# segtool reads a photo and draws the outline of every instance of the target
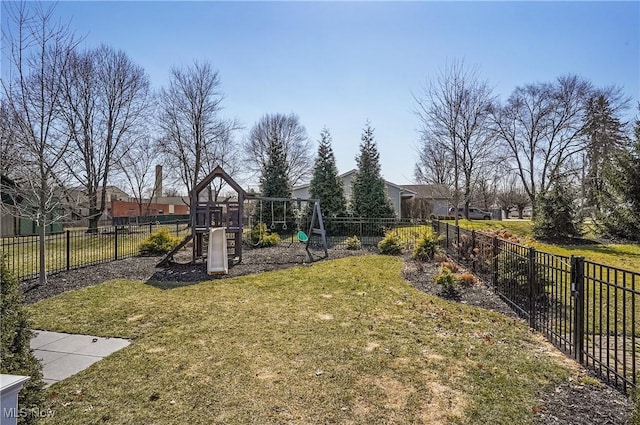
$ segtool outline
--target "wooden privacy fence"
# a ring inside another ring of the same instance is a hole
[[[602,380],[626,393],[637,386],[637,376],[640,363],[640,336],[638,327],[640,311],[640,273],[590,261],[580,257],[568,257],[547,253],[490,235],[433,220],[433,230],[442,236],[441,245],[449,256],[481,277],[521,317],[527,320],[531,327],[541,332],[557,347],[596,373]]]

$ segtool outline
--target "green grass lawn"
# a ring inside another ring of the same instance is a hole
[[[42,421],[47,424],[98,423],[131,424],[230,424],[325,423],[531,424],[539,393],[572,376],[579,376],[575,365],[518,320],[470,306],[454,303],[417,291],[401,278],[402,261],[398,258],[370,255],[322,262],[307,266],[243,277],[210,281],[188,286],[146,284],[142,282],[120,280],[64,294],[29,307],[37,329],[133,338],[133,344],[47,390],[56,416]],[[580,378],[586,385],[596,385],[592,380]]]
[[[525,239],[527,244],[534,246],[538,250],[553,254],[565,256],[582,256],[592,261],[640,272],[640,244],[600,244],[578,245],[558,245],[539,242],[532,240],[531,221],[515,221],[505,220],[501,221],[489,220],[460,220],[459,224],[461,228],[472,229],[482,231],[501,230],[505,229],[518,236]],[[454,222],[449,221],[450,224]]]

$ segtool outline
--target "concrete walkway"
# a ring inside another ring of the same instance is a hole
[[[131,341],[127,339],[94,337],[95,336],[62,333],[37,330],[30,343],[31,347],[43,366],[44,381],[47,386],[73,375],[87,368],[92,364],[117,351],[129,345]]]

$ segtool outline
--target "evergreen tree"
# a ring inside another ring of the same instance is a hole
[[[18,424],[35,424],[38,418],[37,411],[43,409],[44,403],[42,372],[41,366],[30,348],[30,341],[32,334],[27,314],[23,306],[23,298],[19,288],[17,280],[9,271],[5,263],[4,258],[0,258],[0,288],[1,292],[0,305],[1,344],[0,357],[0,371],[4,374],[31,376],[19,394],[19,407],[31,410],[34,414],[29,414],[19,418]]]
[[[373,134],[373,130],[368,121],[361,136],[360,153],[356,158],[358,168],[352,183],[352,190],[351,209],[354,216],[372,218],[390,218],[395,217],[394,211],[390,201],[385,192],[385,182],[381,175],[379,159],[379,155]]]
[[[338,173],[334,153],[331,146],[331,136],[329,130],[324,128],[321,133],[317,156],[315,162],[312,179],[310,183],[310,197],[313,199],[319,199],[321,204],[322,214],[325,217],[338,217],[346,215],[346,203],[343,184],[342,180],[338,177]]]
[[[285,151],[283,142],[279,140],[275,132],[271,132],[267,161],[262,170],[262,174],[260,178],[261,196],[265,197],[282,198],[291,199],[291,190],[288,178],[288,169]],[[286,221],[288,228],[294,224],[292,219],[293,215],[292,209],[294,206],[291,202],[287,202],[277,201],[265,201],[262,206],[263,210],[261,220],[266,223],[273,230],[282,230],[283,221]],[[255,213],[260,214],[258,207]],[[281,223],[274,224],[273,221]]]
[[[617,153],[610,167],[605,168],[604,178],[609,195],[606,200],[602,222],[605,232],[609,236],[632,240],[640,242],[640,119],[636,119],[634,130],[634,141],[630,149]]]
[[[606,190],[602,173],[607,168],[611,166],[611,162],[615,155],[628,145],[628,139],[624,133],[623,125],[618,118],[610,104],[609,99],[604,93],[599,93],[588,100],[586,108],[584,134],[587,140],[586,149],[586,173],[583,185],[585,198],[588,206],[595,207],[596,211],[600,211],[603,203],[609,196]]]
[[[537,239],[550,240],[560,240],[582,236],[581,221],[574,203],[574,193],[560,179],[552,185],[548,192],[539,197],[533,221],[533,234]]]

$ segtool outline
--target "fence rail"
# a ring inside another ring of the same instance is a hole
[[[45,239],[45,248],[46,270],[50,274],[91,265],[108,262],[137,255],[139,244],[153,232],[164,227],[177,236],[184,235],[187,231],[187,220],[163,223],[150,223],[142,225],[116,226],[100,227],[96,233],[89,233],[85,230],[67,230],[61,233],[47,235]],[[39,257],[40,245],[38,236],[17,236],[0,238],[0,251],[9,267],[20,280],[25,280],[37,277],[40,270]]]
[[[487,234],[461,228],[452,224],[433,221],[433,230],[442,235],[441,245],[447,255],[482,277],[503,300],[520,316],[527,320],[531,327],[543,333],[551,343],[596,373],[602,380],[626,393],[637,386],[638,370],[640,363],[640,331],[637,326],[640,321],[640,273],[589,261],[581,257],[567,257],[544,252]]]

